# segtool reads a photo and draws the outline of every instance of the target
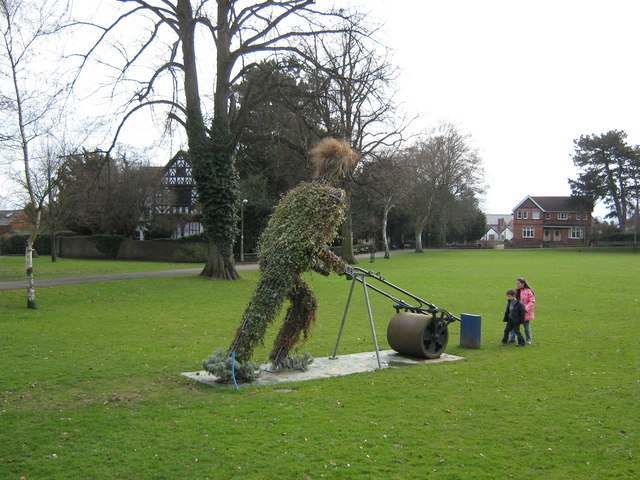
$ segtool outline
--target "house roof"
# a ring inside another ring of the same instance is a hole
[[[502,219],[505,225],[513,221],[513,214],[509,213],[511,214],[485,214],[486,220],[487,225],[497,225],[499,219]]]
[[[547,212],[580,211],[592,211],[592,205],[588,198],[584,197],[560,196],[526,196],[514,209],[515,212],[525,201],[530,200],[534,202],[542,211]]]
[[[17,215],[21,210],[0,210],[0,226],[9,226]]]
[[[187,152],[182,150],[179,150],[172,158],[163,168],[163,170],[166,170],[170,168],[175,163],[179,160],[183,160],[190,164],[190,161],[189,156]]]

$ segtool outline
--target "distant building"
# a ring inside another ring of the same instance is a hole
[[[162,186],[152,203],[151,216],[163,219],[165,225],[171,225],[171,238],[178,238],[190,236],[202,233],[204,229],[199,220],[199,204],[194,180],[192,176],[192,169],[187,152],[180,151],[163,167],[150,167],[159,170],[159,175]],[[144,239],[144,229],[139,227],[136,231],[136,235],[139,240]]]
[[[26,234],[30,233],[32,225],[25,211],[23,210],[0,210],[0,235],[9,234]]]
[[[588,245],[591,237],[592,213],[592,203],[584,197],[536,196],[528,196],[513,209],[513,238],[509,244],[518,247],[535,247],[548,246],[552,247]]]
[[[511,240],[513,237],[513,214],[487,214],[485,215],[487,222],[487,230],[481,240],[482,244],[488,247],[500,248],[505,242]]]

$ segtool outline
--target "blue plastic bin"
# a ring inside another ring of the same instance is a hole
[[[461,313],[460,342],[460,346],[468,348],[480,348],[481,342],[481,316],[477,315]]]

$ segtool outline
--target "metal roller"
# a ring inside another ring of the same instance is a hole
[[[448,341],[448,331],[447,322],[440,317],[430,314],[399,312],[390,320],[387,330],[387,340],[392,349],[402,354],[420,358],[438,358],[445,351]]]

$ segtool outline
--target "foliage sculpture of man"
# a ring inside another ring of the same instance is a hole
[[[341,274],[350,274],[351,268],[329,249],[329,244],[335,237],[345,215],[345,192],[335,186],[340,178],[350,173],[355,163],[356,155],[347,142],[325,137],[311,150],[311,160],[315,169],[314,182],[303,182],[289,192],[281,199],[260,239],[259,254],[260,280],[244,313],[242,321],[226,355],[220,350],[203,362],[206,370],[220,376],[219,381],[230,381],[229,358],[235,353],[235,376],[241,380],[252,380],[255,366],[249,362],[255,347],[262,343],[268,326],[279,313],[286,297],[291,302],[269,358],[272,363],[271,370],[305,369],[312,360],[310,356],[289,356],[293,347],[307,340],[312,325],[316,317],[317,301],[310,286],[300,277],[303,272],[313,270],[327,276],[331,271]]]

